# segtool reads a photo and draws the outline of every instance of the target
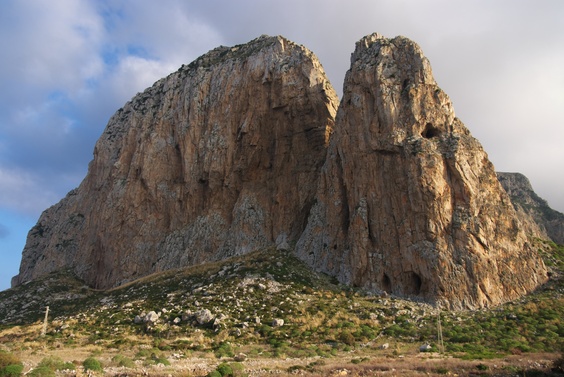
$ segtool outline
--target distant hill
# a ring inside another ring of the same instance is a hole
[[[527,177],[519,173],[498,172],[498,178],[506,192],[508,193],[521,221],[526,227],[529,234],[537,235],[542,238],[549,238],[558,244],[564,244],[564,214],[552,209],[546,201],[538,196],[534,191]]]

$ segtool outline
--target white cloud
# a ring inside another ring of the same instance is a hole
[[[101,73],[103,68],[101,60],[97,53],[97,49],[104,36],[103,23],[89,1],[62,0],[57,2],[35,1],[14,1],[3,5],[2,27],[0,25],[0,33],[10,38],[0,38],[0,48],[2,59],[3,71],[0,80],[19,84],[25,90],[29,85],[41,94],[54,88],[72,91],[81,87],[84,80],[95,77]]]
[[[59,194],[44,186],[41,178],[35,177],[26,171],[14,169],[10,169],[0,166],[0,207],[13,211],[38,216],[42,211],[50,206],[60,199]]]
[[[419,43],[431,61],[437,81],[452,98],[457,113],[476,137],[482,142],[495,164],[502,170],[521,171],[529,176],[541,194],[547,180],[533,177],[537,171],[561,171],[564,151],[558,144],[564,137],[559,122],[564,117],[563,30],[564,3],[546,0],[532,4],[525,1],[476,1],[467,3],[438,0],[423,3],[403,0],[353,0],[346,3],[334,0],[289,1],[282,3],[243,0],[239,2],[212,0],[203,3],[169,0],[162,2],[140,0],[133,3],[123,0],[101,2],[82,0],[61,0],[56,2],[26,1],[5,1],[0,3],[0,88],[0,149],[0,158],[13,175],[32,180],[27,187],[40,183],[61,197],[83,177],[95,141],[101,133],[110,115],[134,95],[201,54],[219,45],[243,43],[262,34],[281,34],[312,49],[319,57],[335,87],[339,90],[356,40],[375,31],[391,37],[401,33]],[[545,190],[551,203],[564,210],[564,199],[552,190]],[[71,178],[62,186],[53,174],[57,171]],[[564,180],[552,173],[553,187],[563,187]]]

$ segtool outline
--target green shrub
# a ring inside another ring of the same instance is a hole
[[[167,358],[160,356],[161,357],[156,357],[154,360],[155,365],[161,364],[167,366],[171,365]]]
[[[477,367],[476,368],[481,371],[484,371],[489,369],[489,367],[487,365],[483,364],[479,364],[475,366]]]
[[[14,355],[10,353],[4,351],[0,351],[0,369],[10,365],[19,364],[21,364],[21,360]]]
[[[219,364],[215,370],[208,374],[209,377],[245,377],[243,365],[237,362],[234,363],[223,363]]]
[[[100,371],[104,370],[103,369],[101,363],[97,359],[93,357],[89,357],[83,361],[83,366],[85,370]]]
[[[150,357],[152,353],[150,350],[146,349],[142,349],[138,351],[136,355],[136,358],[143,358]]]
[[[65,362],[61,359],[57,357],[47,357],[43,359],[42,359],[38,365],[38,368],[47,368],[53,371],[62,370],[71,370],[75,369],[75,367],[73,363],[69,362]]]
[[[23,371],[23,365],[18,357],[8,352],[0,351],[0,377],[15,377],[20,376]]]
[[[304,366],[300,365],[294,365],[292,366],[291,366],[287,369],[288,373],[292,373],[296,374],[300,371],[307,369]]]
[[[229,343],[225,342],[221,342],[217,347],[215,351],[215,355],[217,358],[226,357],[232,357],[234,356],[234,352],[232,347]]]
[[[5,367],[1,369],[0,374],[0,376],[13,377],[17,377],[21,375],[23,371],[23,365],[21,364],[13,364]]]
[[[230,365],[226,363],[221,363],[216,369],[221,375],[222,376],[231,376],[233,375],[233,371]]]
[[[339,340],[343,343],[349,346],[353,346],[355,343],[355,339],[353,335],[349,332],[342,332],[339,336]]]
[[[236,377],[241,377],[245,376],[244,372],[244,368],[242,364],[238,362],[235,362],[230,364],[231,367],[233,372],[233,376]]]
[[[56,375],[54,370],[49,367],[45,366],[39,366],[29,372],[26,376],[37,377],[55,377]]]
[[[119,367],[131,368],[135,368],[135,364],[133,360],[127,357],[118,354],[112,358],[112,361],[116,363]]]

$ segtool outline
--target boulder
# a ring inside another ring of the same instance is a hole
[[[273,319],[271,326],[274,327],[282,327],[284,324],[284,320],[282,319],[276,318],[278,319]]]
[[[144,323],[153,324],[157,322],[159,318],[159,315],[154,311],[149,311],[151,312],[147,313],[143,319],[143,321]]]
[[[196,321],[199,325],[204,325],[209,323],[215,319],[215,317],[211,312],[211,311],[207,309],[203,309],[194,313],[194,317]]]

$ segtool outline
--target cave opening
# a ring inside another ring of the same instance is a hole
[[[425,128],[421,134],[422,137],[428,139],[430,139],[436,137],[440,135],[440,133],[439,129],[434,126],[430,123],[427,123],[425,127]]]
[[[387,274],[384,274],[382,280],[382,290],[388,293],[391,293],[391,287],[392,287],[390,278],[389,277]]]
[[[416,295],[418,295],[421,293],[422,281],[421,277],[416,273],[415,272],[411,272],[411,292]]]

